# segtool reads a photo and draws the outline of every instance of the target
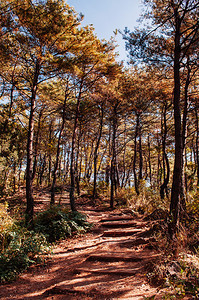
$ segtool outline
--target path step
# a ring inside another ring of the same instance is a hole
[[[133,240],[129,241],[126,241],[118,243],[118,246],[122,248],[130,248],[134,246],[144,245],[149,244],[150,241],[153,241],[149,239],[139,238],[137,239],[136,239],[132,241]]]
[[[77,289],[78,288],[69,288],[61,286],[55,286],[45,291],[42,295],[45,298],[51,295],[64,295],[64,299],[92,299],[90,298],[95,299],[101,300],[104,299],[113,299],[113,296],[116,300],[117,298],[114,297],[118,297],[123,294],[123,291],[114,291],[105,293],[98,289],[94,286],[93,288],[85,288],[85,286],[81,289],[80,290],[81,287]],[[54,297],[51,298],[54,299]]]
[[[123,231],[125,230],[121,231],[114,231],[108,230],[110,231],[104,231],[103,235],[101,236],[108,237],[120,237],[131,236],[136,234],[142,231],[138,230],[133,230]]]
[[[147,243],[150,247],[150,243],[152,243],[156,242],[156,239],[154,238],[145,238],[147,239],[142,238],[138,238],[133,241],[125,241],[118,244],[119,247],[124,248],[130,248],[134,246],[145,245],[147,245]]]
[[[121,222],[115,221],[117,222],[104,222],[101,226],[109,228],[124,228],[133,227],[137,226],[137,223],[133,221],[129,222],[128,220],[128,222],[124,222],[120,221]]]
[[[98,254],[96,255],[91,255],[86,259],[89,261],[93,261],[110,262],[120,262],[118,261],[127,262],[138,262],[143,260],[144,259],[137,256],[128,256],[114,255],[102,255]]]
[[[76,274],[85,273],[90,273],[98,275],[109,275],[126,276],[133,276],[141,271],[141,268],[129,269],[98,269],[82,268],[78,268],[74,270],[75,275]]]
[[[115,216],[117,217],[112,217],[103,219],[102,218],[100,222],[105,222],[120,221],[125,221],[129,220],[133,221],[133,220],[132,216]]]

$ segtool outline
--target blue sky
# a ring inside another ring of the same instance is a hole
[[[93,24],[96,33],[99,39],[103,39],[104,38],[108,40],[114,35],[113,32],[115,29],[119,29],[123,30],[126,26],[132,31],[137,24],[136,22],[140,15],[141,11],[141,0],[66,0],[69,5],[74,7],[75,11],[84,15],[84,20],[82,25]],[[124,61],[126,59],[125,44],[119,33],[116,38],[118,44],[117,51],[120,54],[119,59]]]

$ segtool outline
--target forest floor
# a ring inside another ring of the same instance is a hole
[[[154,221],[145,221],[142,216],[132,216],[131,210],[125,209],[118,209],[110,210],[105,203],[99,206],[93,207],[88,199],[82,198],[78,204],[78,210],[86,214],[88,222],[95,224],[91,231],[83,235],[79,235],[62,241],[55,245],[53,249],[53,255],[45,265],[32,266],[24,273],[19,276],[17,280],[11,283],[0,286],[0,299],[36,299],[52,299],[57,300],[66,299],[66,300],[75,299],[169,299],[162,296],[167,294],[168,289],[159,289],[150,285],[147,281],[147,273],[152,261],[157,261],[162,254],[153,248],[153,238],[150,233],[150,229]],[[49,195],[48,196],[45,191],[36,193],[36,211],[40,210],[47,206],[49,202]],[[62,199],[56,200],[69,205],[68,195],[62,195]]]

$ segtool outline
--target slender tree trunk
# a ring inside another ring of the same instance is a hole
[[[51,154],[51,150],[50,148],[50,152],[48,156],[48,186],[50,186],[51,180],[51,167],[52,163]],[[52,139],[52,133],[53,121],[51,121],[49,125],[49,145],[51,145]]]
[[[104,111],[103,104],[102,104],[100,108],[101,112],[99,113],[100,117],[100,119],[99,132],[97,141],[94,152],[94,178],[93,193],[93,197],[95,200],[96,196],[96,190],[97,174],[97,165],[98,155],[98,151],[99,147],[102,134],[103,124]]]
[[[173,101],[174,107],[174,115],[175,137],[175,156],[172,187],[171,193],[171,197],[170,212],[172,221],[169,228],[169,232],[172,239],[175,239],[176,233],[178,229],[179,224],[180,201],[180,197],[182,180],[183,158],[183,151],[182,134],[181,121],[180,98],[180,56],[181,52],[180,39],[181,31],[180,33],[181,22],[179,14],[178,9],[174,3],[175,25],[175,37],[174,60],[174,97]]]
[[[164,199],[165,195],[165,191],[167,196],[168,196],[168,191],[167,187],[169,182],[170,172],[170,167],[168,157],[166,151],[166,141],[168,129],[167,128],[166,111],[167,113],[167,103],[165,103],[163,111],[163,122],[162,135],[163,133],[162,141],[162,145],[163,161],[167,164],[165,165],[164,163],[165,168],[164,175],[164,181],[162,185],[160,187],[160,193],[161,199]]]
[[[134,152],[133,167],[134,181],[134,185],[137,196],[138,195],[140,194],[139,191],[138,181],[137,176],[136,168],[137,152],[137,139],[139,127],[139,114],[136,114],[137,119],[136,120],[135,139],[134,137]]]
[[[33,146],[34,126],[35,105],[38,81],[40,69],[40,65],[38,61],[36,63],[34,76],[31,94],[30,110],[29,121],[28,131],[27,150],[27,158],[26,179],[26,198],[27,202],[26,211],[26,224],[32,226],[33,226],[34,205],[33,192]]]
[[[158,156],[157,171],[157,185],[159,188],[162,178],[162,172],[161,157],[161,149],[159,135],[157,132],[157,143],[158,147],[157,148]]]
[[[39,142],[39,138],[41,125],[42,111],[42,109],[39,114],[38,126],[36,134],[35,144],[34,155],[33,171],[33,180],[35,177],[37,165],[38,148]]]
[[[113,208],[114,206],[114,192],[116,189],[116,139],[117,121],[117,107],[115,104],[114,109],[112,124],[113,131],[112,136],[112,151],[111,168],[110,174],[111,176],[111,188],[110,203],[110,207]]]
[[[46,162],[46,155],[45,153],[41,163],[42,164],[41,167],[39,175],[39,185],[41,186],[42,185],[44,170],[45,172]]]
[[[196,158],[195,160],[196,162],[196,166],[197,182],[197,186],[199,186],[199,120],[198,111],[199,105],[197,103],[197,98],[196,100],[194,110],[195,110],[196,124],[196,148],[195,146],[196,152],[195,150],[196,154],[195,153]]]
[[[188,89],[190,82],[190,71],[191,73],[189,62],[189,56],[187,59],[187,76],[185,86],[185,91],[184,106],[183,111],[182,130],[182,153],[183,157],[182,176],[181,188],[180,197],[180,202],[181,200],[180,207],[180,217],[182,218],[186,216],[186,199],[184,191],[185,173],[184,159],[185,153],[186,142],[187,128],[187,123],[188,105]]]
[[[21,182],[21,178],[22,166],[22,162],[20,159],[19,163],[19,167],[18,178],[18,191],[20,188]]]
[[[196,102],[195,106],[195,110],[196,122],[196,159],[197,175],[197,186],[199,186],[199,121],[198,110],[198,106]]]
[[[142,136],[141,129],[141,125],[139,122],[139,183],[143,178],[143,163],[142,148]]]
[[[51,188],[51,200],[50,204],[53,205],[55,204],[55,188],[57,176],[57,174],[59,163],[60,151],[62,135],[64,129],[66,117],[66,103],[68,96],[68,85],[67,85],[65,93],[65,97],[63,106],[62,119],[62,123],[61,128],[59,134],[57,147],[56,160],[53,173],[53,180]]]
[[[126,175],[126,165],[125,161],[126,155],[126,120],[125,118],[125,122],[124,137],[124,148],[122,161],[123,165],[123,173],[121,181],[121,185],[122,189],[124,187],[124,183]]]
[[[149,169],[149,173],[150,185],[151,185],[152,180],[152,176],[151,161],[151,152],[150,137],[148,133],[148,157]]]
[[[16,192],[16,162],[14,162],[13,167],[13,191],[15,195]]]
[[[96,139],[92,140],[91,147],[91,149],[88,162],[87,166],[87,170],[86,177],[87,181],[90,182],[90,179],[92,175],[92,167],[93,163],[94,147],[94,140]]]
[[[81,130],[81,123],[80,126],[77,142],[77,149],[76,154],[75,169],[75,178],[77,193],[79,197],[80,193],[80,189],[79,178],[79,174],[80,170],[78,171],[79,156],[80,144],[80,138],[82,133]]]
[[[70,189],[70,203],[71,209],[72,211],[76,211],[75,200],[74,194],[75,188],[75,173],[74,166],[75,148],[76,138],[78,123],[79,116],[80,102],[82,93],[83,83],[84,78],[82,78],[80,85],[79,94],[77,100],[75,116],[73,131],[72,140],[71,154],[70,173],[70,178],[71,182]]]

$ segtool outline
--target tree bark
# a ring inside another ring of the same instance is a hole
[[[76,211],[75,199],[74,195],[75,187],[75,176],[74,163],[75,149],[76,137],[78,124],[79,116],[80,102],[82,93],[83,83],[84,78],[82,78],[80,83],[79,94],[78,93],[76,108],[75,117],[73,131],[72,139],[71,154],[70,173],[70,203],[71,209],[72,211]]]
[[[139,183],[143,178],[143,163],[142,148],[142,138],[141,125],[139,121]]]
[[[136,127],[135,131],[134,144],[134,152],[133,167],[134,181],[134,185],[137,196],[138,195],[140,194],[139,189],[137,175],[136,168],[137,152],[137,139],[139,128],[139,114],[136,114]]]
[[[166,165],[164,163],[165,167],[164,176],[164,181],[162,185],[160,187],[160,195],[162,200],[163,200],[165,196],[165,191],[167,196],[168,196],[168,192],[167,187],[169,182],[170,172],[170,167],[168,157],[166,151],[166,141],[168,129],[167,128],[166,111],[167,113],[167,103],[165,103],[163,110],[163,122],[162,135],[163,133],[162,141],[162,145],[163,161],[165,161]]]
[[[196,122],[196,160],[197,176],[197,186],[199,186],[199,121],[198,110],[198,106],[196,102],[195,106],[195,110]]]
[[[111,177],[111,188],[110,203],[110,207],[113,208],[114,206],[114,191],[116,191],[116,139],[117,121],[117,105],[115,105],[113,111],[112,128],[113,132],[112,133],[112,150],[111,167],[110,173]]]
[[[169,230],[170,235],[173,240],[178,229],[180,205],[180,197],[182,180],[183,158],[183,151],[182,134],[181,121],[180,98],[180,56],[181,52],[180,39],[181,31],[180,33],[181,21],[177,7],[174,3],[175,27],[175,37],[174,60],[174,97],[173,101],[174,109],[174,115],[175,137],[175,157],[174,166],[172,187],[171,194],[171,201],[170,206],[171,222]]]
[[[60,150],[62,135],[64,129],[66,117],[66,103],[68,96],[68,85],[67,85],[65,93],[64,104],[63,103],[62,121],[61,128],[59,134],[57,148],[56,156],[56,160],[53,173],[53,180],[51,188],[51,200],[50,204],[53,205],[55,204],[55,188],[57,176],[57,173],[59,164]]]
[[[148,157],[149,169],[149,173],[150,185],[152,181],[152,176],[151,161],[151,152],[150,137],[148,133]]]
[[[33,192],[33,147],[34,127],[35,105],[37,88],[40,69],[40,65],[38,61],[37,59],[35,69],[31,94],[29,122],[28,130],[27,151],[27,158],[26,179],[26,198],[27,202],[26,211],[26,225],[33,226],[34,205]]]
[[[51,179],[51,167],[52,163],[51,154],[51,150],[50,148],[50,152],[48,156],[48,184],[50,187]],[[52,137],[52,132],[53,122],[52,119],[49,125],[49,144],[51,147]]]
[[[102,103],[100,108],[101,112],[99,113],[100,117],[100,119],[99,132],[97,141],[94,152],[94,178],[93,193],[93,197],[95,200],[96,196],[96,190],[97,174],[97,165],[98,155],[98,151],[99,147],[102,134],[103,124],[104,110],[103,105]]]
[[[38,126],[36,134],[35,145],[34,156],[33,171],[33,180],[35,177],[37,165],[38,148],[39,142],[39,138],[41,125],[42,111],[43,113],[42,109],[39,114]]]

